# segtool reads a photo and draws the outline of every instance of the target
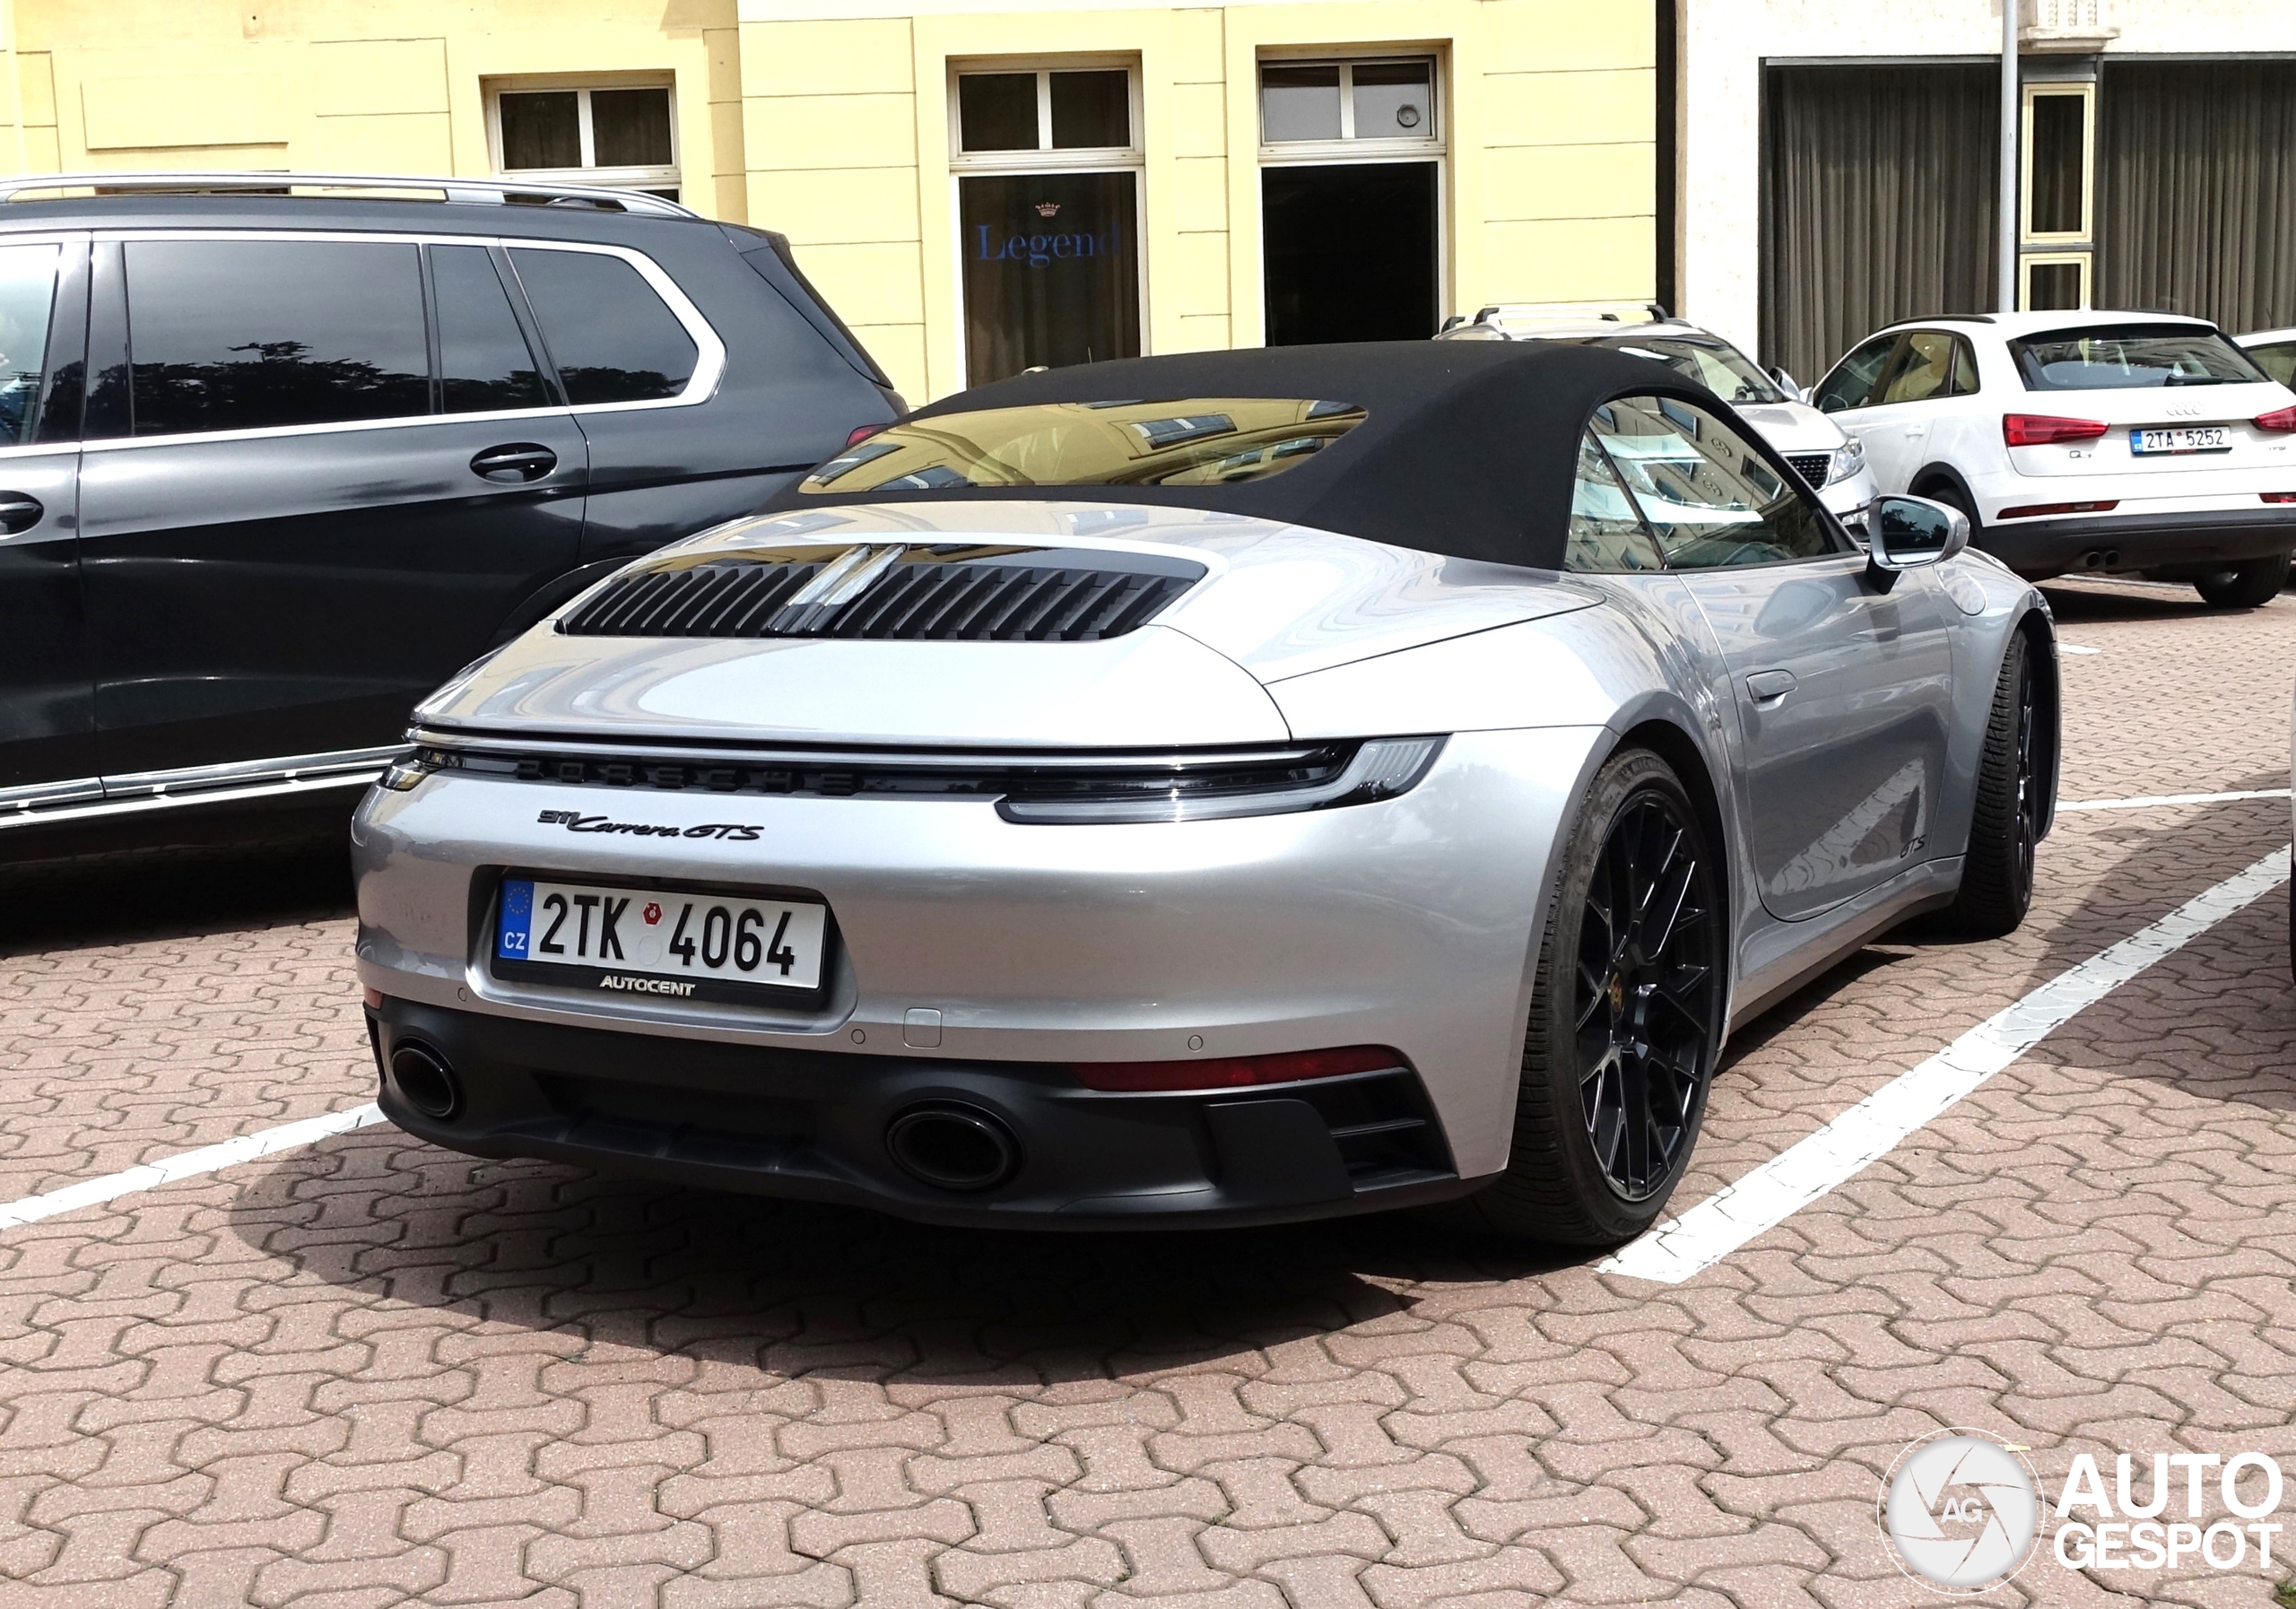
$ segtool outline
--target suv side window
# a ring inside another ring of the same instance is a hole
[[[448,414],[546,406],[550,400],[540,371],[488,251],[484,247],[434,245],[428,247],[438,326],[443,409]]]
[[[625,258],[595,252],[512,248],[512,261],[572,405],[674,398],[694,373],[700,353],[691,335],[637,268]]]
[[[1898,342],[1899,336],[1892,335],[1874,338],[1851,351],[1822,381],[1813,395],[1813,402],[1821,411],[1829,413],[1865,406],[1871,401],[1880,371]]]
[[[1825,523],[1792,477],[1779,474],[1747,439],[1705,409],[1668,396],[1621,397],[1595,411],[1591,429],[1626,483],[1672,568],[1692,569],[1780,562],[1829,556],[1839,552]]]
[[[1977,395],[1981,388],[1973,349],[1968,339],[1956,335],[1954,339],[1951,395],[1956,396]]]
[[[1952,382],[1959,343],[1948,333],[1937,331],[1909,332],[1885,372],[1878,401],[1882,404],[1913,403],[1952,396]]]
[[[37,423],[34,408],[43,374],[60,251],[54,242],[0,246],[0,447],[30,442]]]
[[[1564,569],[1579,572],[1645,572],[1665,569],[1665,561],[1653,536],[1592,432],[1583,435],[1578,452]]]
[[[144,436],[352,422],[430,413],[430,368],[418,248],[411,244],[338,240],[131,240],[125,245],[134,435]]]

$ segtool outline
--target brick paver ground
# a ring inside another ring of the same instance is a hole
[[[382,1127],[0,1234],[0,1606],[184,1605],[998,1605],[1004,1609],[1409,1609],[1435,1605],[1900,1605],[1938,1601],[1894,1568],[1874,1524],[1877,1479],[1909,1439],[1946,1424],[1982,1428],[2026,1447],[2052,1496],[2074,1455],[2180,1451],[2296,1453],[2296,1007],[2276,893],[2117,992],[1847,1186],[1683,1286],[1658,1288],[1414,1218],[1223,1236],[1044,1239],[966,1234],[447,1154]],[[370,1098],[344,895],[332,857],[302,852],[138,863],[65,876],[0,878],[0,1201]],[[1741,1036],[1721,1076],[1685,1205],[1805,1134],[2019,995],[2288,840],[2288,805],[2273,801],[2067,816],[2046,848],[2033,918],[2007,941],[1894,940],[1871,948]],[[2057,587],[2067,657],[2067,799],[2284,786],[2296,599],[2228,618],[2166,588]],[[2073,1572],[2042,1556],[1987,1603],[2264,1605],[2286,1570]]]

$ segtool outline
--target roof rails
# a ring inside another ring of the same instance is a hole
[[[520,179],[288,172],[182,170],[82,173],[21,176],[0,179],[0,203],[49,192],[85,189],[111,194],[290,193],[300,190],[375,192],[432,191],[449,203],[484,204],[535,204],[591,207],[641,214],[697,219],[701,215],[678,203],[640,191]]]
[[[1485,305],[1470,318],[1456,315],[1443,326],[1447,329],[1468,323],[1635,324],[1668,321],[1666,309],[1655,302],[1525,302]]]

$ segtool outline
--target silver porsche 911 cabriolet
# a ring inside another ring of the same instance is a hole
[[[620,571],[439,691],[355,822],[359,949],[386,1114],[413,1134],[468,1153],[541,1157],[962,1223],[1099,1228],[1270,1222],[1463,1198],[1494,1229],[1553,1241],[1614,1244],[1649,1224],[1685,1169],[1726,1033],[1884,929],[1924,911],[1994,935],[2021,921],[2054,803],[2057,724],[2054,631],[2039,595],[1967,543],[1961,516],[1920,499],[1881,499],[1863,551],[1728,406],[1660,364],[1585,347],[1396,344],[1147,358],[1031,375],[957,396],[854,444],[754,517],[684,541]]]

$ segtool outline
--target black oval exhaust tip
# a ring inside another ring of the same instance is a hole
[[[1019,1168],[1020,1146],[1003,1123],[986,1110],[958,1103],[935,1103],[910,1108],[896,1116],[887,1126],[884,1139],[894,1161],[909,1176],[935,1187],[956,1191],[982,1191],[1008,1180]]]
[[[419,1113],[441,1121],[454,1117],[460,1105],[460,1084],[444,1057],[426,1045],[412,1042],[397,1045],[389,1059],[392,1080],[401,1096]]]

